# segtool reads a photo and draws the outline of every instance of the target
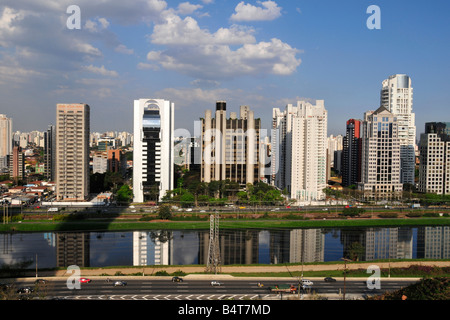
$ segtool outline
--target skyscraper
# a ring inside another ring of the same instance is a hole
[[[359,120],[351,119],[347,121],[346,130],[346,134],[343,140],[342,164],[341,168],[342,180],[342,185],[346,187],[353,185],[357,186],[357,183],[361,181],[361,153],[362,149],[361,130],[361,121]]]
[[[400,179],[400,143],[398,135],[398,125],[396,116],[390,112],[385,107],[381,107],[374,111],[369,111],[365,113],[362,125],[362,159],[361,182],[359,185],[359,189],[364,192],[365,199],[394,199],[400,197],[403,186]]]
[[[7,157],[11,154],[13,145],[12,146],[13,141],[12,128],[12,119],[3,114],[0,114],[0,170],[4,169],[8,167],[8,162]]]
[[[54,181],[56,176],[56,133],[56,129],[54,125],[50,125],[47,130],[44,134],[44,158],[45,170],[44,175],[48,181]]]
[[[322,100],[317,100],[316,105],[303,101],[298,101],[296,106],[288,104],[283,113],[277,108],[273,109],[272,140],[272,183],[280,189],[286,189],[292,198],[298,201],[309,201],[324,200],[323,190],[327,185],[327,111]]]
[[[391,76],[382,82],[381,97],[381,105],[393,114],[397,118],[398,126],[398,136],[400,143],[401,165],[401,182],[404,183],[414,184],[415,172],[415,154],[416,136],[415,115],[412,111],[413,101],[413,89],[411,85],[411,78],[403,74],[397,74]]]
[[[260,143],[259,144],[260,136],[261,123],[260,119],[255,119],[253,110],[252,112],[248,106],[240,106],[240,117],[237,118],[237,112],[231,112],[230,116],[227,120],[226,101],[217,101],[216,106],[215,117],[213,118],[211,109],[205,112],[205,118],[202,119],[202,133],[201,142],[202,158],[201,177],[202,181],[208,183],[212,181],[230,180],[244,186],[249,183],[252,184],[258,181],[260,177],[260,163],[259,159]]]
[[[90,107],[86,104],[57,104],[56,127],[56,192],[57,200],[68,201],[82,201],[88,199],[89,189],[89,146],[90,124]]]
[[[419,146],[420,154],[419,177],[419,191],[425,193],[450,194],[450,122],[431,122],[425,124],[425,133],[421,135]]]
[[[161,200],[168,190],[173,190],[174,181],[174,157],[173,150],[174,118],[174,103],[166,100],[158,99],[140,99],[134,101],[134,135],[133,158],[133,186],[134,202],[156,201]]]

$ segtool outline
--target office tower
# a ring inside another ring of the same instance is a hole
[[[8,162],[7,157],[11,154],[13,145],[12,146],[13,141],[12,126],[12,118],[7,118],[5,114],[0,114],[0,170],[8,168]]]
[[[9,157],[9,172],[10,178],[14,180],[17,184],[18,180],[23,180],[25,177],[25,157],[21,147],[19,146],[14,146],[11,154]]]
[[[354,185],[361,181],[361,153],[362,149],[361,130],[361,121],[359,120],[351,119],[347,121],[346,130],[346,134],[343,140],[342,164],[341,168],[342,180],[342,186],[347,187]]]
[[[55,181],[56,175],[55,170],[56,172],[56,126],[50,125],[47,130],[44,134],[44,163],[45,167],[44,174],[45,178],[49,181]]]
[[[450,122],[433,122],[425,124],[425,133],[421,135],[419,146],[420,154],[419,177],[419,191],[425,193],[450,194]]]
[[[398,136],[398,125],[396,116],[390,112],[385,107],[381,107],[375,111],[369,111],[365,113],[362,125],[362,161],[361,182],[359,185],[359,189],[364,192],[364,198],[369,199],[377,200],[380,199],[394,199],[400,197],[403,189],[400,177],[400,142]]]
[[[82,201],[87,200],[89,192],[89,146],[90,124],[90,107],[86,104],[57,104],[56,127],[56,192],[57,200],[62,201]]]
[[[253,110],[252,112],[248,106],[240,106],[240,119],[235,112],[231,112],[229,120],[227,118],[226,101],[217,101],[216,105],[215,118],[210,110],[205,111],[205,118],[201,119],[202,127],[201,146],[202,154],[201,181],[206,182],[228,180],[239,183],[242,187],[249,183],[252,184],[258,181],[260,177],[259,158],[259,146],[261,123],[260,119],[255,119]]]
[[[401,163],[401,183],[415,184],[415,154],[416,136],[415,115],[412,111],[413,101],[413,89],[411,85],[411,78],[403,74],[397,74],[391,76],[382,82],[381,99],[381,105],[393,114],[397,118],[398,126],[398,135],[400,143]]]
[[[134,202],[156,201],[162,199],[166,192],[173,189],[174,179],[174,164],[173,143],[174,121],[174,103],[166,100],[158,99],[140,99],[134,101],[134,133],[133,162],[133,184]]]
[[[273,109],[272,140],[272,178],[273,184],[282,190],[286,189],[292,199],[299,201],[315,201],[324,199],[323,189],[327,187],[327,166],[326,162],[327,156],[327,111],[324,106],[324,100],[317,100],[316,105],[303,101],[298,101],[296,106],[288,104],[283,113],[278,108]]]

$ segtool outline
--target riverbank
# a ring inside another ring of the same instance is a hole
[[[0,232],[46,232],[57,231],[61,232],[66,231],[127,231],[131,230],[135,231],[146,230],[202,230],[209,229],[210,225],[209,221],[182,221],[160,220],[145,221],[133,220],[105,219],[85,219],[87,220],[65,221],[29,220],[9,223],[0,225]],[[357,227],[376,227],[425,226],[450,226],[450,217],[444,217],[434,218],[426,217],[418,218],[397,218],[393,219],[373,218],[322,219],[320,220],[258,219],[237,219],[229,220],[225,219],[220,221],[220,229],[266,229],[289,228],[334,228]]]
[[[205,266],[144,266],[89,268],[81,268],[81,275],[85,277],[133,277],[172,276],[174,275],[204,277],[208,278],[215,277],[268,277],[280,278],[281,277],[298,277],[303,273],[305,277],[324,277],[328,276],[337,277],[342,277],[345,270],[361,271],[348,275],[354,277],[366,277],[372,273],[367,273],[368,268],[375,266],[384,272],[392,269],[392,273],[398,276],[399,272],[394,272],[395,269],[415,267],[422,270],[429,268],[450,268],[450,260],[427,261],[421,260],[414,260],[412,261],[381,261],[361,262],[304,264],[274,265],[245,265],[221,266],[220,271],[216,274],[210,274],[205,271]],[[59,269],[55,270],[38,270],[39,277],[67,277],[72,274],[65,269]],[[20,277],[36,277],[36,270],[30,270],[23,273]],[[415,274],[407,273],[403,276],[422,278],[423,274]]]

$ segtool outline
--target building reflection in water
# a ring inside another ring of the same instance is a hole
[[[380,259],[450,259],[450,227],[446,226],[429,227],[356,228],[328,229],[305,229],[231,230],[225,229],[219,231],[219,245],[222,265],[305,263],[328,261],[339,261],[343,256],[362,261],[368,261]],[[209,248],[209,230],[186,230],[180,231],[91,232],[25,233],[14,233],[2,234],[0,257],[0,265],[7,265],[26,260],[33,260],[39,255],[39,266],[48,268],[75,265],[82,267],[96,267],[126,265],[207,265]]]

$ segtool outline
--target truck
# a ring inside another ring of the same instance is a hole
[[[49,208],[48,211],[49,212],[58,212],[58,208],[54,207],[53,208]]]
[[[277,285],[269,287],[269,290],[274,293],[288,293],[295,294],[298,292],[298,288],[296,286],[287,284],[280,284],[282,285]]]

